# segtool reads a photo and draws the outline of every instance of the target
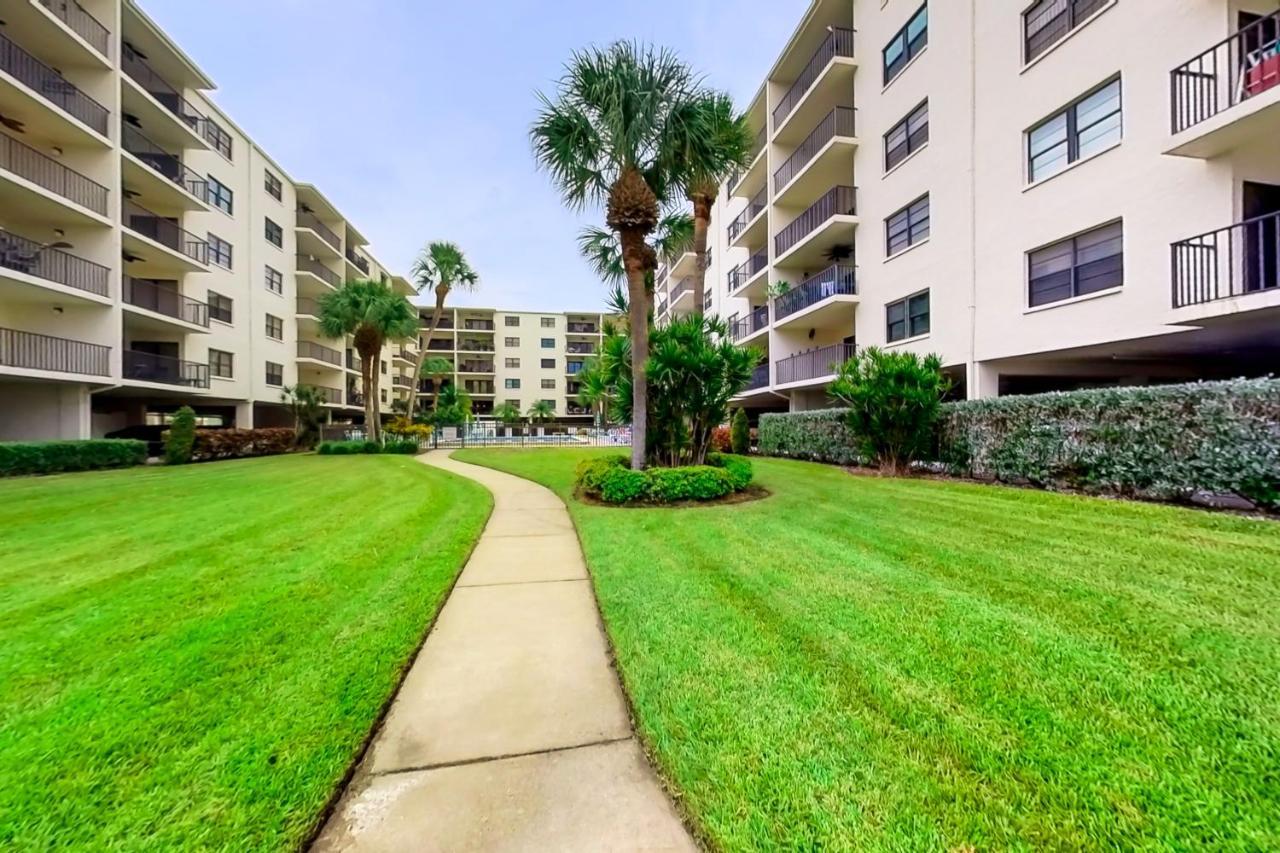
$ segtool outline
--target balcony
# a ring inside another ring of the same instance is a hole
[[[495,372],[495,364],[493,361],[475,360],[462,360],[458,367],[458,373],[490,374]]]
[[[838,106],[825,116],[773,175],[774,203],[781,206],[797,207],[811,203],[814,197],[853,172],[855,155],[858,143],[856,136],[856,112],[852,107]]]
[[[851,90],[856,64],[854,57],[854,30],[836,27],[831,29],[789,89],[781,98],[773,111],[774,141],[784,144],[792,140],[791,133],[795,127],[810,127],[835,106],[834,100],[844,97]]]
[[[370,270],[370,265],[368,260],[349,247],[345,252],[346,259],[363,275],[368,275]]]
[[[750,197],[756,195],[764,188],[768,157],[763,156],[767,139],[767,129],[762,125],[755,136],[749,158],[749,164],[746,170],[731,177],[728,182],[729,195]]]
[[[322,294],[340,288],[343,282],[341,276],[331,270],[314,257],[300,255],[296,257],[296,268],[304,291]]]
[[[41,4],[105,58],[109,58],[110,32],[104,25],[74,0],[38,0]]]
[[[296,316],[307,318],[313,321],[319,320],[321,310],[319,301],[315,299],[303,297],[296,298]]]
[[[592,343],[569,342],[566,347],[566,353],[573,354],[594,355],[597,351],[597,346]]]
[[[327,226],[312,212],[300,209],[296,213],[296,227],[299,232],[299,248],[311,254],[317,254],[337,258],[341,249],[341,241],[337,234]]]
[[[493,320],[469,319],[464,319],[462,329],[469,331],[486,331],[491,332],[495,330],[495,326]],[[447,328],[442,323],[441,328]]]
[[[1212,303],[1224,300],[1268,294],[1273,297],[1280,296],[1280,212],[1252,219],[1172,244],[1173,273],[1172,304],[1175,309]]]
[[[802,268],[814,268],[842,245],[852,251],[857,220],[856,213],[856,189],[850,186],[836,186],[831,189],[778,233],[775,237],[775,266],[787,264]]]
[[[658,297],[655,308],[655,317],[660,318],[664,317],[667,314],[668,302],[666,296]]]
[[[96,138],[80,129],[77,133],[85,142],[92,140],[100,144],[108,132],[109,112],[104,106],[86,94],[57,71],[37,59],[4,35],[0,35],[0,70],[22,85],[15,91],[6,83],[0,83],[0,106],[23,115],[30,111],[22,108],[32,102],[52,105],[71,118],[98,134]],[[76,126],[62,121],[62,127],[69,129]]]
[[[24,237],[0,229],[0,268],[46,282],[50,282],[100,297],[108,297],[110,272],[108,267],[79,258],[51,245],[41,244]]]
[[[767,187],[762,187],[755,197],[750,200],[745,208],[729,226],[727,232],[730,245],[734,248],[757,248],[765,244],[767,237],[767,217],[763,215],[768,205]]]
[[[693,277],[686,277],[670,287],[668,302],[668,310],[672,316],[683,316],[689,313],[693,307]]]
[[[743,393],[767,389],[770,382],[770,369],[768,363],[757,366],[753,371]]]
[[[440,323],[434,328],[438,329],[451,330],[455,329],[455,324],[454,319],[446,314],[442,317]],[[432,324],[430,315],[426,315],[422,317],[421,327],[424,329],[432,329]]]
[[[364,397],[362,393],[353,389],[349,389],[346,393],[347,405],[351,407],[363,407],[364,403]]]
[[[566,362],[566,374],[571,376],[576,375],[586,367],[586,362],[579,360],[571,360]]]
[[[491,341],[475,341],[465,340],[458,343],[457,350],[461,352],[471,352],[492,353],[496,351],[495,344]]]
[[[172,85],[151,67],[137,50],[125,43],[122,51],[121,68],[125,76],[134,85],[122,87],[122,103],[125,110],[138,118],[141,125],[148,128],[152,136],[166,144],[178,147],[210,147],[208,118],[191,105],[177,88]]]
[[[677,258],[669,265],[668,272],[668,278],[678,280],[686,278],[696,273],[697,257],[692,251],[687,251]]]
[[[399,375],[392,376],[392,384],[394,388],[413,389],[413,384],[412,380],[410,377]]]
[[[744,317],[736,318],[730,322],[730,337],[736,343],[742,343],[769,327],[769,311],[768,306],[761,306],[754,309]]]
[[[855,345],[842,343],[819,348],[778,360],[776,368],[778,386],[798,387],[804,384],[829,384],[834,378],[840,366],[855,355]]]
[[[768,268],[768,254],[766,250],[761,250],[727,274],[729,294],[733,297],[753,295],[758,291],[763,295],[763,274]]]
[[[495,394],[495,383],[490,381],[470,380],[463,381],[463,387],[466,393],[470,395],[476,395],[491,396]]]
[[[346,369],[359,372],[363,370],[362,369],[363,364],[362,359],[358,356],[349,350],[346,354]]]
[[[110,372],[109,360],[110,347],[35,333],[4,328],[0,328],[0,367],[106,377]]]
[[[597,324],[588,322],[581,322],[569,321],[567,325],[567,332],[570,334],[599,334],[599,328]]]
[[[207,211],[208,181],[183,164],[181,155],[167,150],[131,125],[122,124],[122,147],[131,156],[124,158],[124,178],[126,183],[146,196],[153,196],[168,206],[189,210]]]
[[[775,299],[774,304],[775,325],[782,327],[801,321],[811,328],[851,328],[853,313],[857,299],[856,290],[856,266],[849,264],[835,264],[801,283]]]
[[[201,330],[208,329],[210,323],[208,305],[183,295],[177,289],[177,281],[159,281],[127,277],[123,281],[123,303],[135,308],[176,321],[187,326],[194,326]]]
[[[209,368],[207,364],[186,361],[178,358],[130,350],[123,352],[123,379],[190,388],[208,389],[209,385]]]
[[[342,405],[343,394],[340,389],[322,386],[312,385],[301,385],[299,386],[309,388],[316,393],[324,404],[329,405]]]
[[[146,258],[150,262],[165,266],[165,258],[152,256],[149,250],[157,246],[166,251],[171,268],[189,272],[206,272],[208,260],[208,246],[206,242],[183,229],[175,218],[162,216],[130,201],[125,201],[122,206],[122,219],[125,229],[125,248],[132,254]],[[130,234],[145,238],[145,242],[130,238]]]
[[[102,217],[108,213],[108,188],[9,136],[0,134],[0,171],[7,172],[21,180],[15,182],[0,175],[0,210],[20,209],[51,224],[102,224],[103,220],[72,210],[31,187],[37,187]]]
[[[1279,11],[1266,16],[1238,31],[1171,72],[1172,121],[1173,145],[1166,153],[1205,159],[1221,156],[1246,143],[1277,139],[1280,134],[1280,15]]]
[[[431,340],[427,346],[427,350],[431,352],[454,352],[454,347],[453,342],[449,340],[437,340]]]
[[[311,341],[299,340],[297,344],[297,359],[316,366],[339,369],[342,367],[342,353],[337,350]]]

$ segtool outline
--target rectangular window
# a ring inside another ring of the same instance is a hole
[[[265,218],[265,236],[268,242],[278,247],[283,248],[283,231],[280,225],[276,223],[269,218]]]
[[[210,372],[212,376],[222,378],[233,378],[234,370],[234,361],[232,353],[210,348],[208,351]]]
[[[209,204],[229,215],[233,214],[233,191],[211,175],[207,175],[207,200]]]
[[[541,328],[550,328],[554,329],[556,325],[556,319],[553,317],[541,317]]]
[[[1027,134],[1028,178],[1030,182],[1041,180],[1060,171],[1070,164],[1118,143],[1122,137],[1122,114],[1121,81],[1116,78],[1072,103],[1067,108],[1033,127]]]
[[[929,291],[926,290],[886,305],[886,341],[891,343],[928,334],[930,330],[930,318]]]
[[[382,403],[387,403],[388,398],[388,394],[387,389],[383,388],[380,391],[380,398]]]
[[[283,385],[283,365],[267,361],[265,364],[265,381],[267,385],[277,387]]]
[[[282,201],[283,197],[283,185],[281,179],[268,170],[264,170],[264,188],[267,193],[278,201]]]
[[[556,379],[541,379],[541,388],[545,390],[554,390],[556,387]]]
[[[282,319],[267,313],[265,316],[265,332],[267,337],[274,340],[283,340],[284,334],[284,325]]]
[[[1060,41],[1097,11],[1108,4],[1112,0],[1039,0],[1023,13],[1024,37],[1024,61],[1029,63]]]
[[[210,261],[229,270],[233,269],[233,249],[231,244],[211,233],[207,233],[207,238],[209,257]]]
[[[883,51],[883,80],[885,86],[896,78],[911,60],[921,52],[928,44],[928,6],[927,1],[912,17],[904,27],[895,34]]]
[[[554,369],[556,366],[556,360],[553,358],[545,358],[541,360],[541,369]]]
[[[923,147],[929,140],[929,107],[927,99],[907,116],[887,132],[884,137],[886,171],[891,170],[913,153]]]
[[[210,318],[228,324],[233,323],[233,300],[215,292],[208,290],[208,311]]]
[[[518,369],[520,366],[520,358],[509,358],[505,358],[505,367],[511,369]]]
[[[504,323],[506,327],[520,327],[520,316],[511,316],[509,315],[504,318]]]
[[[521,380],[517,378],[508,378],[504,380],[504,387],[507,389],[520,389],[521,385]]]
[[[505,337],[504,340],[504,346],[509,347],[520,347],[520,339],[517,337]]]
[[[384,359],[379,362],[380,366],[380,373],[386,376],[388,368],[387,363]]]
[[[269,265],[265,265],[265,281],[266,289],[277,294],[281,294],[283,290],[283,274]]]
[[[929,197],[927,194],[889,217],[886,221],[886,241],[887,255],[892,256],[926,239],[930,233],[930,206]]]
[[[555,348],[555,338],[542,338],[540,342],[541,348],[547,349],[551,349]]]
[[[229,160],[232,160],[232,139],[229,133],[211,119],[205,118],[203,122],[204,128],[204,136],[216,150]]]
[[[1115,222],[1028,253],[1029,284],[1028,289],[1029,307],[1035,307],[1122,286],[1124,277],[1123,262],[1123,222]]]

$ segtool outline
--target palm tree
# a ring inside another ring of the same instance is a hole
[[[592,359],[575,377],[579,385],[577,400],[580,405],[590,408],[595,416],[597,427],[607,421],[607,416],[612,399],[613,388],[606,375],[598,359]]]
[[[538,165],[547,170],[571,209],[604,202],[608,227],[616,233],[629,294],[633,363],[633,437],[631,463],[636,470],[645,464],[647,387],[645,373],[649,334],[646,274],[656,267],[656,256],[647,239],[659,223],[661,207],[680,183],[678,169],[689,146],[701,84],[688,67],[670,52],[619,41],[608,47],[575,52],[558,84],[555,101],[539,93],[543,108],[530,131]]]
[[[433,411],[437,410],[445,376],[453,375],[454,365],[450,359],[440,356],[431,356],[422,361],[420,377],[432,379],[435,389],[432,407]]]
[[[412,272],[419,294],[434,289],[435,302],[430,327],[426,330],[417,358],[414,375],[421,376],[423,363],[426,358],[432,338],[442,319],[446,299],[452,290],[474,291],[479,285],[478,275],[471,267],[461,249],[455,243],[444,241],[433,241],[425,247],[414,264]],[[410,413],[415,410],[418,390],[416,386],[410,389],[408,404]]]
[[[628,302],[625,289],[620,289],[626,282],[618,236],[614,232],[594,227],[585,227],[578,237],[579,252],[593,270],[612,290],[608,301],[610,310],[626,314]],[[687,212],[676,212],[662,216],[649,241],[656,258],[669,262],[693,247],[694,219]],[[645,289],[651,304],[656,285],[656,268],[645,271]]]
[[[466,391],[454,384],[450,384],[439,389],[436,395],[437,407],[433,413],[433,419],[437,425],[443,424],[450,425],[461,425],[473,419],[473,401]]]
[[[346,281],[341,288],[320,298],[319,326],[321,334],[327,338],[343,338],[348,335],[353,336],[353,344],[360,356],[366,424],[370,439],[377,441],[380,435],[378,411],[379,390],[378,385],[380,352],[387,341],[415,337],[418,330],[418,314],[406,298],[395,293],[381,282],[365,279]]]
[[[325,401],[318,388],[303,384],[292,386],[283,386],[281,399],[290,409],[294,417],[295,447],[312,449],[319,439],[325,419],[323,408]]]
[[[509,401],[497,405],[492,413],[495,419],[508,426],[512,426],[520,421],[522,417],[521,413],[518,407]]]
[[[551,402],[544,400],[536,400],[529,408],[526,414],[530,421],[534,422],[551,420],[554,416],[554,408]]]

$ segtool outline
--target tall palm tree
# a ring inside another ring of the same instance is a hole
[[[422,361],[420,377],[432,379],[435,391],[433,398],[432,410],[437,411],[444,378],[454,373],[454,364],[450,359],[440,356],[431,356]]]
[[[416,336],[418,329],[418,314],[406,298],[393,292],[381,282],[365,279],[346,281],[341,288],[322,297],[319,306],[319,325],[321,334],[327,338],[343,338],[348,335],[353,336],[353,344],[360,356],[367,432],[371,440],[378,440],[380,435],[378,411],[379,391],[379,358],[386,341],[407,339]]]
[[[543,108],[530,131],[537,163],[548,172],[570,208],[580,209],[590,203],[605,203],[607,226],[617,234],[629,294],[633,363],[632,468],[643,468],[645,461],[647,387],[645,373],[649,335],[646,273],[657,267],[655,253],[646,240],[658,224],[662,205],[680,184],[679,166],[695,129],[695,113],[702,86],[690,69],[671,52],[619,41],[606,48],[593,48],[574,53],[557,87],[555,99],[539,94]]]
[[[442,319],[446,299],[453,290],[474,291],[479,285],[478,275],[471,267],[463,252],[455,243],[444,241],[433,241],[424,248],[415,262],[412,271],[419,294],[434,290],[435,301],[430,328],[426,330],[417,358],[413,376],[422,376],[422,363],[426,358],[432,338]],[[418,390],[416,386],[410,389],[408,404],[410,414],[415,411]]]

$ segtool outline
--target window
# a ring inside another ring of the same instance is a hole
[[[283,289],[283,274],[269,265],[265,265],[265,279],[266,289],[277,294],[281,294]]]
[[[283,365],[267,361],[265,364],[265,381],[268,386],[279,386],[283,385]]]
[[[210,318],[228,324],[233,323],[233,300],[215,292],[208,290],[208,311]]]
[[[1023,13],[1024,37],[1024,61],[1029,63],[1065,37],[1094,13],[1108,4],[1111,0],[1039,0]]]
[[[1030,182],[1041,180],[1062,170],[1068,165],[1118,143],[1122,136],[1121,80],[1118,77],[1074,102],[1063,111],[1038,124],[1028,132],[1028,177]]]
[[[380,396],[381,402],[385,404],[388,400],[388,396],[387,389],[383,388],[380,391]]]
[[[929,291],[925,290],[901,300],[886,305],[886,318],[887,322],[886,339],[890,343],[928,334],[930,330],[930,318]]]
[[[224,129],[211,119],[205,118],[203,122],[204,126],[204,136],[213,146],[216,150],[229,160],[232,159],[232,138]]]
[[[207,200],[209,204],[229,215],[233,213],[233,191],[211,175],[207,175]]]
[[[541,338],[540,344],[542,348],[547,349],[551,349],[555,348],[555,338]]]
[[[280,225],[276,223],[269,218],[265,218],[265,236],[267,241],[278,247],[283,247],[283,231]]]
[[[209,258],[212,262],[229,270],[233,268],[233,249],[231,244],[211,233],[207,233],[207,238]]]
[[[920,53],[928,44],[928,6],[926,2],[890,41],[883,51],[883,76],[885,86],[897,77],[910,61]]]
[[[213,349],[208,349],[209,365],[209,369],[212,376],[222,378],[233,378],[234,370],[233,354],[229,352]]]
[[[930,208],[929,197],[927,194],[886,219],[887,254],[891,256],[921,242],[930,235]]]
[[[282,319],[267,313],[265,316],[265,332],[267,337],[274,340],[283,340],[284,334],[284,327]]]
[[[907,116],[885,134],[884,140],[885,152],[885,170],[890,170],[924,146],[929,140],[929,109],[927,99]]]
[[[505,367],[511,369],[518,369],[520,366],[520,358],[509,358],[505,358]]]
[[[521,380],[517,378],[508,378],[504,380],[504,387],[507,389],[519,389],[521,386]]]
[[[380,363],[380,372],[382,375],[386,375],[388,369],[386,360],[380,360],[379,365]]]
[[[545,399],[540,402],[545,403],[553,412],[555,409],[555,400]]]
[[[520,327],[520,316],[509,316],[504,317],[504,323],[506,327]]]
[[[556,360],[553,358],[545,358],[541,360],[541,369],[554,369],[556,366]]]
[[[1029,307],[1035,307],[1113,288],[1123,286],[1123,222],[1115,222],[1028,253],[1029,280],[1028,295]]]
[[[509,347],[520,347],[520,339],[517,337],[505,337],[504,340],[504,346]]]
[[[264,170],[264,188],[267,193],[277,200],[282,202],[283,192],[282,180],[268,170]]]
[[[541,327],[554,329],[556,325],[556,321],[555,317],[541,317]]]
[[[541,379],[541,388],[545,390],[554,390],[556,387],[556,379]]]

